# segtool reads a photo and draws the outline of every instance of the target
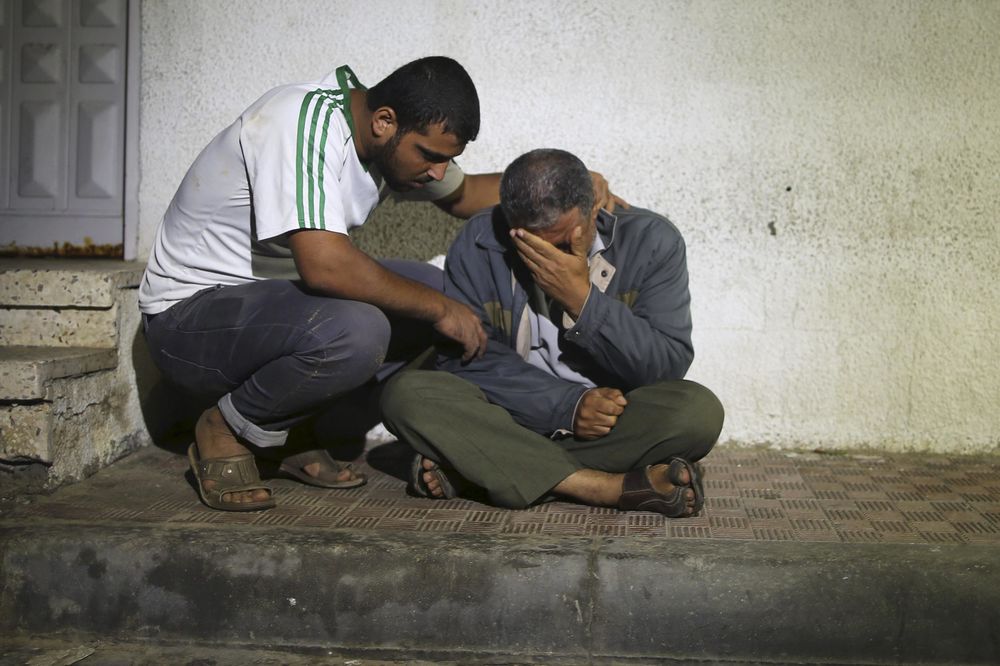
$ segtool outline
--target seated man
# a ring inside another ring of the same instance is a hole
[[[477,310],[489,335],[484,357],[466,362],[455,354],[439,353],[438,370],[406,370],[389,382],[380,402],[387,428],[417,450],[411,481],[417,493],[440,498],[453,497],[460,482],[480,487],[496,505],[520,509],[553,494],[593,505],[654,511],[673,517],[695,516],[704,504],[704,491],[696,464],[714,446],[723,425],[723,408],[713,392],[683,378],[693,359],[685,246],[679,231],[666,218],[636,207],[613,215],[595,205],[587,169],[577,157],[560,150],[535,150],[516,159],[502,175],[499,205],[474,216],[459,234],[446,259],[445,294]]]

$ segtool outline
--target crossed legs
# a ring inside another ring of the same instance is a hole
[[[629,405],[610,434],[596,440],[584,441],[570,438],[554,441],[520,427],[503,408],[489,403],[477,386],[444,372],[404,371],[390,381],[383,392],[381,406],[387,427],[429,460],[445,463],[471,484],[484,489],[493,503],[510,508],[525,508],[552,492],[592,505],[616,506],[622,494],[624,473],[651,465],[649,480],[654,489],[669,494],[675,485],[669,478],[667,463],[678,456],[692,462],[704,457],[716,443],[724,419],[721,404],[709,390],[693,382],[679,380],[639,388],[627,394]],[[679,485],[689,485],[691,480],[680,471]],[[693,502],[693,492],[686,493],[686,501]]]

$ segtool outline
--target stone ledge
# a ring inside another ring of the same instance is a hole
[[[656,538],[507,537],[446,534],[363,534],[347,530],[301,531],[257,526],[220,530],[218,524],[192,529],[49,523],[26,529],[0,527],[0,574],[7,584],[0,592],[0,628],[7,632],[80,631],[120,640],[181,640],[297,647],[410,649],[440,655],[462,653],[562,656],[587,661],[594,658],[696,661],[712,660],[811,663],[995,663],[1000,615],[1000,578],[995,547],[884,544],[760,543],[691,540],[668,542]]]
[[[113,369],[117,364],[117,352],[116,348],[49,347],[15,346],[11,347],[0,347],[0,400],[11,401],[26,401],[50,399],[46,384],[51,380],[82,375],[102,370]]]
[[[0,305],[9,307],[82,308],[110,308],[115,302],[117,289],[138,287],[145,267],[145,263],[107,260],[15,259],[2,259],[0,263]]]
[[[0,308],[0,346],[77,347],[116,347],[118,332],[117,326],[118,312],[117,304],[107,308],[94,309],[62,308]]]

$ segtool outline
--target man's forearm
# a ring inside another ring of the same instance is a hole
[[[292,233],[289,242],[299,275],[310,289],[328,296],[368,303],[386,312],[431,322],[436,331],[461,345],[463,362],[482,356],[486,345],[486,336],[479,317],[473,310],[435,290],[405,278],[385,268],[363,252],[354,247],[346,235],[315,230]]]
[[[323,231],[303,231],[292,235],[290,241],[299,274],[309,289],[330,297],[365,302],[391,313],[435,322],[444,313],[446,297],[433,289],[392,272],[354,246],[345,235]]]

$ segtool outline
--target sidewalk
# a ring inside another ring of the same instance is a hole
[[[258,514],[212,512],[198,502],[184,456],[157,448],[144,449],[82,483],[4,510],[0,520],[0,630],[11,640],[34,636],[331,650],[390,659],[420,658],[519,664],[530,660],[599,663],[638,660],[797,663],[1000,663],[1000,457],[794,453],[759,449],[718,448],[706,461],[706,510],[694,519],[668,520],[660,516],[554,503],[512,512],[465,500],[438,501],[411,497],[404,490],[409,451],[393,442],[372,446],[360,468],[371,478],[367,486],[342,492],[275,480],[279,508]]]

